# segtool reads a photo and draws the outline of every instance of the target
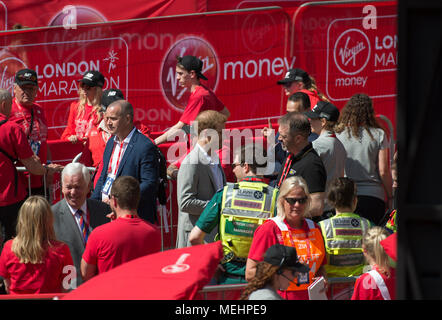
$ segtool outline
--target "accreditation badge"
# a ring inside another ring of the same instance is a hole
[[[39,154],[40,149],[41,145],[41,141],[34,140],[30,140],[29,143],[32,150],[34,154],[38,156]]]
[[[104,184],[102,191],[103,196],[104,196],[107,198],[109,198],[110,191],[113,183],[115,181],[115,177],[113,174],[109,174]]]

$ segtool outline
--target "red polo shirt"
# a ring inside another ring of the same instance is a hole
[[[186,124],[190,125],[195,119],[200,112],[207,110],[214,110],[220,112],[224,109],[224,105],[216,96],[212,91],[203,85],[196,86],[195,92],[192,92],[189,98],[188,103],[180,119],[180,121]]]
[[[138,217],[134,218],[119,218],[94,229],[90,235],[82,258],[89,264],[97,266],[98,275],[99,274],[114,268],[121,264],[146,255],[161,251],[161,235],[158,228]]]
[[[8,206],[23,200],[27,194],[25,181],[22,176],[18,176],[17,187],[17,193],[15,196],[15,187],[14,168],[12,162],[4,154],[0,152],[0,206]],[[3,125],[0,126],[0,148],[6,152],[10,156],[15,159],[26,159],[31,157],[33,153],[29,145],[25,134],[20,126],[15,123],[7,120]],[[0,122],[7,118],[2,114],[0,114]]]

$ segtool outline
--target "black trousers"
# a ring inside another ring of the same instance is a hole
[[[366,218],[374,223],[379,226],[382,222],[386,211],[386,206],[385,202],[380,199],[376,197],[366,196],[357,196],[358,202],[355,212],[362,217]]]

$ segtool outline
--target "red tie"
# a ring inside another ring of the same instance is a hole
[[[83,237],[84,243],[86,245],[88,239],[89,231],[89,224],[87,220],[88,219],[84,217],[84,214],[82,210],[78,208],[77,213],[80,217],[80,221],[79,222]]]

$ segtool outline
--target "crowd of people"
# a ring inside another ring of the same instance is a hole
[[[287,113],[279,118],[275,144],[270,144],[268,150],[258,143],[247,143],[233,150],[232,161],[225,157],[222,136],[230,111],[201,80],[208,80],[202,72],[203,62],[195,56],[177,57],[176,74],[178,84],[192,93],[180,121],[157,137],[151,137],[149,130],[134,119],[134,108],[118,88],[103,90],[105,79],[99,71],[87,71],[79,81],[77,101],[71,104],[66,128],[60,139],[84,145],[80,160],[64,166],[52,163],[47,141],[47,126],[44,109],[34,102],[39,88],[35,70],[25,69],[16,72],[13,98],[8,90],[0,89],[0,219],[3,230],[3,247],[0,259],[0,273],[8,293],[50,293],[71,291],[86,281],[123,263],[161,250],[161,237],[157,222],[157,201],[162,170],[159,145],[181,134],[189,135],[187,154],[171,163],[167,171],[171,179],[177,179],[178,226],[176,247],[180,248],[221,240],[224,256],[211,284],[247,283],[241,299],[309,299],[309,286],[319,278],[323,278],[326,290],[329,277],[359,277],[347,298],[358,299],[394,299],[394,265],[381,244],[390,234],[384,226],[388,211],[393,208],[394,185],[390,165],[389,135],[377,121],[371,98],[363,93],[354,94],[340,111],[317,88],[314,78],[301,68],[290,69],[277,85],[282,85],[287,96]],[[61,173],[63,199],[51,206],[42,179],[43,174],[49,182],[56,171]],[[273,136],[271,122],[262,131],[267,139]],[[27,168],[26,175],[14,169],[17,163]],[[30,195],[25,186],[30,174]],[[88,166],[95,169],[92,176]]]

